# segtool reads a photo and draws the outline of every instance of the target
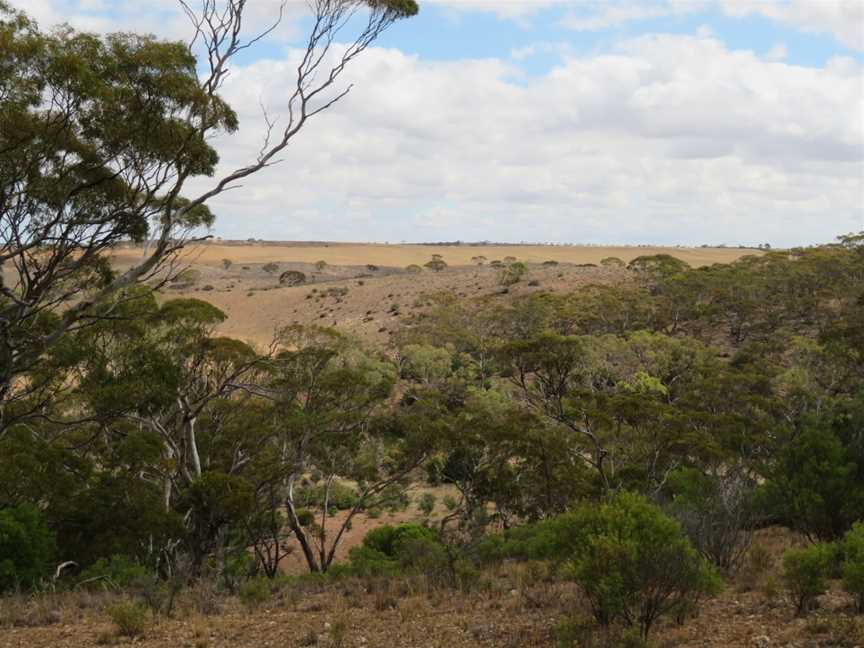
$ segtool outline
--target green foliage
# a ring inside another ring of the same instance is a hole
[[[434,494],[430,493],[424,493],[420,498],[418,504],[418,508],[423,512],[425,516],[429,517],[432,513],[435,507],[436,502],[436,498]]]
[[[834,548],[828,544],[815,544],[804,548],[787,550],[783,558],[783,581],[800,615],[811,610],[815,605],[817,597],[825,593],[834,555]]]
[[[864,522],[856,522],[843,538],[840,547],[842,557],[841,572],[844,589],[855,597],[858,613],[864,613]]]
[[[620,268],[624,268],[626,264],[618,257],[611,256],[603,258],[600,262],[600,265],[605,267]]]
[[[307,278],[304,272],[293,270],[289,270],[282,273],[279,277],[280,284],[288,286],[296,286],[305,283]]]
[[[251,608],[258,607],[270,599],[271,595],[271,580],[263,577],[258,577],[247,580],[240,585],[238,592],[239,600],[246,606]]]
[[[523,262],[514,261],[502,269],[499,274],[498,280],[500,285],[505,286],[511,286],[519,282],[528,271],[527,267]]]
[[[55,551],[55,539],[45,524],[41,513],[36,507],[28,505],[19,506],[0,510],[0,592],[21,588],[33,588],[43,578],[49,575],[51,567],[50,563]]]
[[[330,485],[328,494],[325,483],[307,487],[298,488],[294,499],[298,505],[306,508],[310,507],[323,508],[326,497],[330,510],[347,510],[352,508],[360,501],[356,490],[339,482],[335,482]]]
[[[452,584],[449,557],[446,549],[437,539],[434,532],[429,528],[414,524],[404,524],[397,526],[383,525],[367,533],[361,546],[353,548],[349,553],[350,561],[350,571],[362,575],[394,575],[402,573],[416,573],[425,575],[435,585]]]
[[[108,607],[106,611],[109,617],[116,626],[117,632],[120,636],[129,637],[139,637],[143,636],[149,623],[149,611],[144,605],[130,601],[122,601]]]
[[[113,555],[109,559],[101,558],[81,572],[78,578],[78,582],[91,589],[101,589],[107,586],[111,588],[126,589],[154,578],[154,573],[146,567],[123,555]]]
[[[439,272],[445,269],[448,264],[442,259],[436,255],[433,259],[424,264],[424,266],[435,272]]]
[[[689,269],[689,265],[682,260],[667,254],[650,255],[639,256],[630,261],[626,268],[634,271],[655,277],[666,278],[683,272]],[[605,265],[612,265],[608,263]]]
[[[551,548],[564,563],[567,573],[577,582],[589,601],[596,620],[602,625],[609,625],[617,621],[637,626],[645,639],[658,618],[674,610],[684,603],[698,600],[702,596],[716,592],[720,586],[720,580],[706,561],[699,556],[675,521],[665,516],[657,507],[638,495],[623,492],[607,502],[599,504],[586,504],[550,523]]]
[[[815,540],[832,541],[840,538],[856,520],[864,519],[864,482],[860,479],[864,468],[864,455],[844,445],[834,430],[824,425],[809,425],[780,452],[764,494],[768,507],[785,523]]]

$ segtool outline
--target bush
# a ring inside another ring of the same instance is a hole
[[[436,497],[431,493],[424,493],[420,498],[418,504],[419,509],[423,512],[426,517],[430,516],[434,510],[436,502]]]
[[[446,548],[439,542],[431,529],[415,524],[405,524],[397,526],[385,525],[366,533],[361,546],[353,548],[349,553],[350,559],[350,570],[355,574],[369,576],[390,576],[407,572],[426,575],[435,585],[452,584],[453,578],[449,571],[449,562]]]
[[[600,265],[606,267],[612,267],[621,268],[625,267],[624,261],[617,257],[611,256],[603,258],[600,262]]]
[[[355,490],[338,482],[331,483],[329,495],[329,509],[334,510],[347,510],[352,508],[358,503],[358,496]],[[317,485],[309,487],[298,489],[296,494],[295,501],[299,506],[306,507],[323,507],[325,498],[325,485]]]
[[[722,475],[708,475],[694,469],[682,469],[670,476],[669,488],[674,498],[669,508],[671,513],[680,523],[698,551],[716,566],[727,573],[734,572],[750,545],[756,520],[753,501],[754,483],[744,473],[728,467]]]
[[[783,560],[783,581],[800,615],[814,608],[818,596],[825,593],[827,589],[827,580],[831,567],[833,550],[830,544],[816,544],[805,548],[788,550],[785,554]]]
[[[855,597],[858,613],[864,613],[864,522],[857,522],[844,537],[841,544],[841,552],[842,556],[841,571],[844,589]]]
[[[108,559],[101,558],[82,572],[77,582],[90,588],[103,586],[107,584],[117,589],[126,589],[134,585],[140,584],[155,576],[151,571],[126,556],[120,555],[115,555]]]
[[[548,550],[566,551],[565,566],[590,602],[595,619],[605,627],[619,620],[627,626],[638,625],[640,636],[645,639],[658,618],[685,605],[694,605],[702,595],[714,593],[720,589],[720,580],[709,563],[699,556],[677,523],[642,496],[625,492],[602,504],[584,503],[574,511],[559,517],[550,528]]]
[[[307,277],[306,277],[305,273],[294,270],[289,270],[282,273],[279,278],[280,284],[290,287],[300,285],[306,282]]]
[[[246,580],[239,588],[238,593],[240,601],[248,607],[256,607],[270,599],[271,593],[271,583],[267,578],[261,577]]]
[[[846,447],[835,432],[829,428],[815,426],[804,430],[782,452],[764,491],[768,509],[783,523],[801,532],[813,541],[833,541],[842,537],[855,521],[864,519],[864,484],[859,476],[861,468],[855,460],[855,452]]]
[[[49,573],[55,544],[54,537],[43,522],[40,511],[34,506],[23,505],[0,510],[0,592],[22,587],[30,589]]]
[[[138,637],[144,634],[149,618],[149,614],[147,608],[141,604],[130,601],[123,601],[110,606],[107,610],[108,615],[117,627],[117,633],[122,636],[131,637]]]

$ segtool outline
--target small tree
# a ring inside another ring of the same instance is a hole
[[[269,262],[264,264],[262,268],[263,271],[269,274],[273,274],[279,270],[279,264],[274,262]]]
[[[221,262],[224,270],[229,270],[233,264],[232,260],[231,260],[227,258],[223,258]]]
[[[864,522],[856,522],[851,529],[844,537],[841,544],[843,558],[841,566],[844,589],[855,597],[858,613],[864,613]]]
[[[743,471],[732,466],[728,466],[718,474],[705,474],[695,469],[683,469],[670,476],[669,485],[674,497],[669,511],[680,522],[698,551],[720,569],[728,573],[734,571],[751,543],[756,521],[754,502],[754,483]]]
[[[302,272],[294,270],[288,270],[280,275],[279,280],[280,284],[288,286],[295,286],[300,285],[306,282],[306,275]]]
[[[783,559],[783,580],[799,614],[803,614],[814,608],[817,597],[825,593],[827,589],[827,580],[831,566],[833,550],[830,544],[816,544],[805,548],[797,549],[792,549],[786,552]]]
[[[37,508],[33,506],[24,505],[16,507],[0,510],[0,592],[20,587],[29,589],[37,584],[40,579],[48,575],[49,564],[54,552],[54,538],[44,524]]]
[[[506,287],[514,285],[519,282],[528,270],[526,265],[521,262],[514,262],[501,270],[499,274],[499,282],[501,285]]]
[[[556,545],[565,549],[567,567],[589,601],[596,620],[605,627],[618,620],[628,625],[638,625],[642,639],[647,638],[656,620],[665,614],[695,603],[701,596],[716,592],[720,586],[720,580],[709,564],[699,556],[675,521],[663,514],[659,508],[641,496],[623,492],[603,504],[587,503],[554,520]]]
[[[447,263],[438,255],[433,255],[432,259],[423,266],[427,267],[435,272],[439,272],[447,267]]]
[[[315,267],[318,272],[322,272],[327,266],[327,262],[323,260],[320,260],[315,263]]]

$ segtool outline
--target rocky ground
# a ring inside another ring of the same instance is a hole
[[[475,591],[466,593],[427,589],[420,580],[380,581],[352,579],[327,583],[293,582],[284,584],[269,599],[254,606],[243,605],[237,598],[218,595],[203,587],[181,595],[174,618],[151,619],[140,637],[121,637],[105,611],[117,595],[86,592],[45,595],[32,599],[0,599],[0,648],[66,648],[103,645],[121,646],[202,648],[257,647],[401,648],[526,647],[556,646],[559,624],[569,619],[579,646],[599,646],[599,636],[590,626],[588,611],[575,588],[550,577],[536,565],[505,565],[485,574]],[[797,617],[779,582],[777,558],[781,549],[792,541],[788,533],[776,529],[761,533],[754,546],[760,547],[719,597],[704,602],[696,617],[679,626],[672,618],[661,621],[650,641],[658,648],[677,646],[697,648],[816,648],[864,646],[864,617],[854,615],[851,600],[836,586],[820,600],[819,609],[805,617]]]

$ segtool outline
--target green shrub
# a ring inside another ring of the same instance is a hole
[[[349,553],[351,571],[358,575],[371,576],[390,576],[402,573],[413,573],[426,575],[435,585],[453,584],[455,576],[450,572],[447,550],[438,540],[431,529],[415,524],[404,524],[399,526],[383,525],[367,533],[361,546],[353,548]]]
[[[270,599],[271,593],[271,583],[267,578],[261,577],[256,577],[248,580],[241,584],[238,591],[238,596],[241,602],[248,607],[256,607]]]
[[[110,606],[107,610],[108,615],[117,627],[117,633],[122,636],[131,637],[138,637],[143,635],[149,620],[149,615],[148,610],[144,605],[130,601],[123,601]]]
[[[31,589],[49,572],[55,544],[54,537],[43,522],[40,511],[35,507],[27,505],[0,510],[0,592],[20,587]]]
[[[352,508],[358,503],[358,496],[355,490],[338,482],[333,482],[330,487],[329,497],[328,501],[330,510],[347,510]],[[297,490],[295,498],[296,503],[303,507],[323,507],[325,498],[325,485],[322,484],[309,487],[305,487]]]
[[[831,567],[833,552],[833,548],[828,544],[816,544],[805,548],[788,550],[785,554],[783,560],[783,581],[794,603],[799,614],[805,613],[813,608],[817,597],[827,591],[827,581]]]
[[[587,503],[553,521],[549,528],[547,549],[567,552],[565,568],[580,587],[589,601],[596,620],[605,627],[619,620],[626,626],[637,625],[641,638],[646,639],[655,621],[660,617],[681,608],[686,603],[694,603],[703,595],[714,593],[720,589],[720,580],[713,568],[693,547],[678,524],[642,496],[625,492],[602,504]]]
[[[426,517],[430,516],[434,510],[436,502],[436,497],[431,493],[424,493],[420,498],[418,504],[419,509],[423,512]]]
[[[826,427],[809,427],[797,436],[780,454],[774,471],[764,488],[765,505],[781,522],[806,535],[811,540],[832,542],[842,537],[855,521],[864,519],[864,484],[860,477],[861,467],[856,459],[857,452],[844,444],[842,439],[831,429]]]
[[[120,555],[115,555],[108,559],[102,558],[82,571],[78,580],[79,583],[91,589],[108,586],[120,589],[125,589],[149,579],[154,576],[150,570],[126,556]]]
[[[841,546],[842,561],[841,566],[841,572],[844,589],[856,598],[856,605],[859,613],[864,613],[864,523],[858,522],[853,525],[851,530],[847,532],[842,541]]]

